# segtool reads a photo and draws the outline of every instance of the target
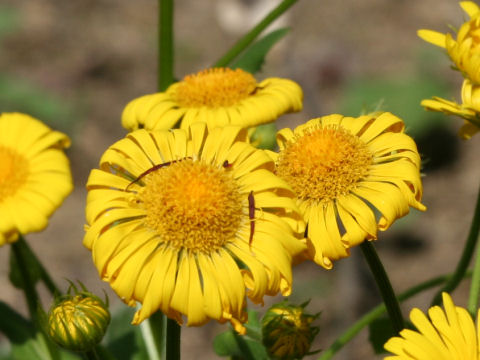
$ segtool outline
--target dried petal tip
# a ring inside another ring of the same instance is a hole
[[[291,304],[285,301],[276,304],[269,309],[262,320],[262,329],[263,343],[272,359],[276,359],[287,360],[300,359],[307,355],[315,353],[309,351],[312,343],[319,331],[319,327],[312,326],[312,322],[319,316],[319,313],[312,315],[305,313],[305,307],[308,302],[299,306]]]
[[[69,350],[82,352],[89,351],[101,341],[105,333],[110,322],[110,314],[108,308],[108,301],[103,301],[98,297],[86,291],[79,292],[72,283],[74,294],[70,294],[72,287],[69,289],[69,293],[56,299],[49,312],[48,317],[48,333],[52,340],[60,346]]]

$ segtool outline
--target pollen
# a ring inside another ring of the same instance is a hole
[[[26,182],[29,172],[29,164],[27,160],[13,149],[8,148],[0,145],[0,202],[10,196],[14,195],[21,186]]]
[[[179,83],[174,95],[178,103],[184,107],[199,107],[204,106],[212,108],[228,106],[231,106],[246,98],[250,95],[255,92],[257,83],[253,75],[240,69],[233,70],[228,68],[213,68],[204,70],[192,75],[188,75]]]
[[[313,128],[301,135],[294,137],[279,154],[276,170],[277,175],[287,181],[292,187],[299,199],[317,204],[327,202],[335,199],[339,196],[348,194],[355,188],[357,183],[366,175],[373,158],[366,144],[357,137],[340,126],[331,126]]]
[[[238,185],[228,171],[221,166],[214,166],[190,159],[185,159],[161,168],[146,176],[144,189],[138,195],[137,203],[144,208],[146,213],[145,222],[148,227],[157,232],[161,239],[177,249],[186,249],[208,253],[215,251],[234,239],[242,220],[243,208],[242,200]]]

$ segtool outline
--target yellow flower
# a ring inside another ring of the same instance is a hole
[[[38,120],[22,113],[2,113],[0,119],[0,246],[17,240],[19,233],[24,234],[42,230],[47,226],[49,217],[60,205],[73,188],[68,159],[62,150],[70,145],[70,141],[66,135],[52,130]]]
[[[210,318],[221,322],[230,321],[239,332],[245,332],[241,322],[245,321],[245,294],[256,303],[261,303],[264,295],[289,294],[291,290],[291,259],[305,250],[305,245],[298,239],[305,228],[295,204],[289,186],[273,174],[274,164],[266,154],[246,143],[247,131],[237,127],[217,128],[208,133],[205,123],[196,123],[186,130],[181,129],[149,132],[144,129],[133,132],[109,148],[102,157],[99,169],[92,170],[87,186],[88,194],[86,211],[88,227],[83,245],[92,250],[93,260],[102,279],[108,282],[124,302],[132,307],[139,301],[142,305],[132,321],[136,325],[158,310],[182,324],[182,314],[188,317],[188,325],[203,325]]]
[[[410,318],[418,331],[407,329],[402,330],[399,337],[391,337],[384,346],[386,350],[396,355],[384,358],[391,360],[480,360],[480,353],[478,337],[480,333],[479,324],[479,314],[477,314],[477,330],[471,316],[464,308],[455,306],[451,298],[447,293],[442,293],[443,298],[444,310],[437,306],[431,307],[428,311],[429,318],[418,309],[414,308],[410,314]]]
[[[292,187],[297,197],[297,203],[307,225],[307,243],[311,258],[317,263],[328,269],[332,267],[332,261],[349,256],[349,249],[367,239],[377,239],[377,229],[386,230],[395,220],[407,214],[410,206],[422,210],[426,209],[420,202],[422,194],[422,186],[419,173],[420,158],[414,141],[404,133],[404,124],[401,119],[389,113],[381,113],[377,115],[366,115],[358,118],[346,117],[336,114],[311,120],[293,130],[287,128],[279,131],[277,138],[280,149],[278,154],[269,152],[276,163],[276,173]],[[379,213],[378,222],[374,214]]]
[[[122,124],[127,130],[132,131],[142,127],[148,130],[164,130],[176,127],[186,129],[191,124],[197,121],[203,121],[207,123],[209,128],[224,126],[229,124],[244,127],[251,127],[275,121],[279,116],[288,112],[301,111],[303,94],[299,85],[289,79],[273,78],[268,78],[258,83],[252,75],[240,69],[218,68],[211,68],[187,76],[181,81],[173,84],[164,92],[146,95],[131,101],[124,110],[122,116]]]
[[[438,97],[433,97],[433,99],[427,99],[422,101],[421,104],[426,110],[433,111],[442,112],[449,115],[455,115],[465,119],[464,124],[461,128],[459,134],[463,139],[469,139],[480,130],[480,85],[475,85],[469,80],[465,78],[462,88],[462,104],[461,104]]]
[[[450,33],[445,34],[430,30],[418,30],[418,36],[422,39],[435,45],[446,49],[451,59],[460,71],[475,84],[480,84],[480,39],[478,35],[480,31],[480,9],[477,4],[471,1],[464,1],[459,4],[465,12],[469,15],[470,19],[461,26],[457,34],[457,40],[453,39]]]

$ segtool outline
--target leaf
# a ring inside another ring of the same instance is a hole
[[[352,80],[347,83],[343,92],[344,96],[340,109],[340,113],[349,116],[357,117],[362,113],[367,113],[378,110],[391,112],[402,119],[405,122],[407,133],[416,137],[427,133],[433,128],[445,125],[446,121],[446,117],[432,112],[425,111],[420,105],[421,100],[430,98],[434,96],[444,97],[447,92],[446,87],[444,83],[435,78],[428,78],[420,76],[411,77],[371,78],[360,78]],[[377,108],[380,103],[380,109]]]
[[[139,326],[131,325],[131,320],[135,311],[136,310],[126,307],[122,307],[121,309],[113,314],[111,321],[104,339],[105,346],[117,360],[140,360],[148,358],[147,352],[145,346]]]
[[[232,69],[239,68],[244,70],[253,74],[259,71],[264,63],[265,57],[269,51],[273,46],[276,43],[287,34],[291,30],[288,28],[282,28],[273,31],[266,35],[246,49],[231,66]]]
[[[40,279],[42,274],[42,270],[33,255],[29,250],[24,244],[23,241],[19,241],[14,244],[17,248],[21,256],[24,263],[24,270],[28,272],[29,278],[33,287]],[[9,278],[12,285],[19,289],[23,289],[24,286],[22,277],[20,272],[19,265],[15,256],[12,248],[10,254],[10,265]]]
[[[387,341],[390,338],[395,335],[390,319],[386,318],[387,317],[383,317],[375,320],[369,324],[369,340],[376,354],[381,354],[386,352],[383,346]]]
[[[268,124],[260,125],[256,127],[251,137],[251,141],[254,146],[260,149],[274,150],[277,146],[276,139],[277,128],[275,123],[270,123]]]
[[[247,330],[246,335],[240,335],[232,329],[230,329],[216,336],[214,340],[214,349],[217,355],[224,356],[237,357],[246,360],[265,360],[269,359],[265,348],[261,342],[261,324],[259,320],[257,312],[250,310],[248,312],[248,322],[244,325]]]

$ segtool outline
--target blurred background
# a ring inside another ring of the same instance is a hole
[[[456,134],[463,120],[425,111],[418,105],[422,99],[437,96],[460,100],[461,75],[449,69],[450,63],[442,50],[424,42],[416,36],[416,29],[425,28],[446,32],[448,24],[459,26],[465,17],[455,0],[347,0],[329,1],[301,0],[273,26],[291,27],[291,31],[269,54],[258,79],[275,76],[293,79],[301,85],[305,94],[303,113],[283,116],[277,123],[278,127],[293,127],[309,119],[333,113],[355,116],[378,107],[392,112],[404,119],[409,133],[416,140],[423,159],[425,213],[413,212],[380,235],[376,245],[396,291],[400,292],[422,281],[453,270],[459,258],[469,227],[480,177],[477,155],[480,151],[479,138],[462,142]],[[72,137],[72,147],[68,150],[76,189],[54,215],[46,231],[26,236],[27,240],[61,287],[68,287],[66,279],[79,280],[99,295],[106,290],[114,309],[124,307],[106,283],[100,281],[89,252],[82,246],[87,176],[107,147],[127,134],[120,124],[122,108],[133,98],[156,91],[157,6],[155,1],[101,0],[64,1],[54,0],[2,0],[0,7],[0,112],[24,111]],[[177,78],[210,66],[267,11],[278,5],[278,0],[177,0],[175,12],[175,74]],[[353,249],[351,258],[337,262],[330,272],[308,262],[294,268],[294,289],[290,300],[301,303],[310,298],[309,312],[323,312],[318,323],[321,329],[313,349],[327,348],[337,336],[363,314],[381,301],[359,249]],[[182,359],[218,359],[211,347],[213,337],[227,327],[213,322],[201,328],[182,328]],[[9,285],[8,278],[9,247],[0,248],[0,299],[26,314],[23,294]],[[377,359],[367,341],[368,332],[364,331],[337,354],[336,359]],[[413,305],[427,310],[433,292],[428,292],[405,303],[402,308],[406,317]],[[458,305],[466,306],[468,281],[452,295]],[[280,299],[266,299],[267,305]],[[45,306],[51,300],[45,293]]]

